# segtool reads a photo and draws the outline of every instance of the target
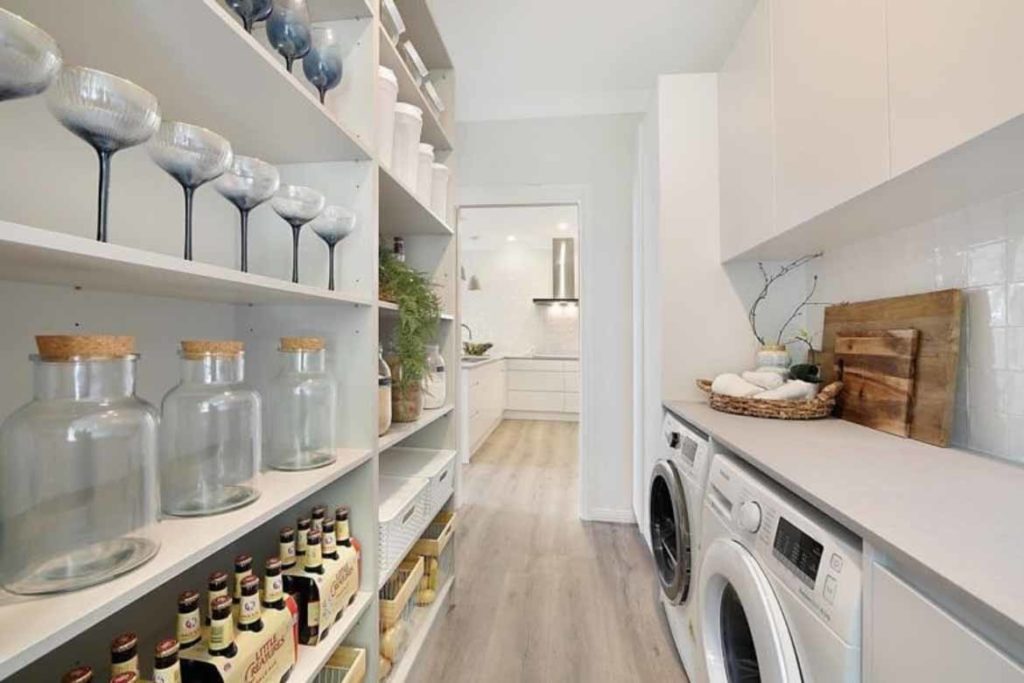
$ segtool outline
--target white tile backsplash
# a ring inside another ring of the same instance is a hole
[[[953,444],[1024,463],[1024,192],[1017,192],[992,201],[982,203],[889,234],[834,249],[808,269],[808,280],[813,273],[819,275],[817,300],[828,302],[856,301],[952,288],[964,288],[966,305],[953,434]],[[820,336],[824,310],[809,309],[805,317],[808,328]]]

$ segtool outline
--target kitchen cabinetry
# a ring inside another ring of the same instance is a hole
[[[772,155],[771,51],[769,25],[769,1],[762,0],[754,8],[723,67],[719,77],[720,214],[722,259],[726,260],[771,237],[774,232],[774,199]]]
[[[504,359],[479,365],[466,367],[464,371],[467,393],[467,426],[466,449],[471,456],[501,422],[505,408],[506,382],[506,372]]]
[[[579,411],[579,362],[575,360],[541,359],[508,359],[508,387],[506,407],[510,417],[525,417],[574,420]]]
[[[898,175],[1024,112],[1024,91],[1018,86],[1019,66],[1024,58],[1024,42],[1020,38],[1020,30],[1024,23],[1024,4],[1016,0],[977,0],[967,3],[956,0],[887,0],[889,80],[892,140],[892,172]]]
[[[971,680],[1007,683],[1024,681],[1024,670],[966,626],[905,582],[877,563],[872,563],[870,573],[870,588],[867,595],[870,618],[866,624],[866,680],[870,683],[893,683],[916,680],[938,683],[958,683]]]
[[[885,0],[771,0],[768,11],[771,29],[771,70],[774,147],[773,162],[775,182],[775,231],[782,231],[799,224],[889,179],[889,156],[886,54]]]

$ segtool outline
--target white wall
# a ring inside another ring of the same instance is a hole
[[[584,461],[581,473],[581,514],[586,518],[631,522],[632,356],[631,323],[631,266],[632,192],[639,115],[617,115],[573,118],[469,123],[460,125],[458,138],[460,195],[465,201],[474,194],[469,188],[576,186],[584,195],[581,225],[581,324],[583,379],[581,445]]]
[[[472,329],[475,340],[494,343],[494,353],[506,354],[531,352],[579,353],[579,309],[575,306],[541,306],[534,303],[533,298],[551,296],[552,248],[536,249],[516,242],[504,244],[496,249],[475,250],[464,249],[461,253],[461,265],[469,276],[477,276],[481,285],[480,290],[469,290],[466,281],[462,283],[461,306],[462,321]]]

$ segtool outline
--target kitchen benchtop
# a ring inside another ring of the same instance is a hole
[[[823,511],[883,552],[907,559],[985,606],[1020,638],[1024,632],[1024,467],[953,448],[942,448],[893,436],[838,419],[798,422],[745,417],[713,411],[706,403],[665,400],[665,407],[714,437],[723,446]]]
[[[498,355],[493,356],[486,356],[483,360],[471,361],[462,360],[460,361],[462,369],[472,369],[488,365],[497,361],[504,360],[507,356]]]

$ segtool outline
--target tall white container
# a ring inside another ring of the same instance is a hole
[[[395,110],[398,94],[398,83],[397,78],[393,71],[386,67],[379,65],[376,90],[377,124],[377,149],[380,162],[386,167],[391,167],[394,138]]]
[[[435,163],[432,166],[432,173],[431,196],[430,206],[433,212],[444,220],[448,220],[447,214],[448,210],[448,188],[450,176],[450,170],[445,164]]]
[[[410,188],[415,190],[417,181],[418,161],[418,152],[423,123],[422,110],[414,105],[400,102],[395,105],[394,112],[394,144],[391,168],[395,176]]]
[[[427,143],[420,143],[418,150],[418,165],[417,174],[416,195],[424,205],[430,206],[432,201],[432,196],[431,192],[433,176],[432,168],[434,161],[434,147]]]

